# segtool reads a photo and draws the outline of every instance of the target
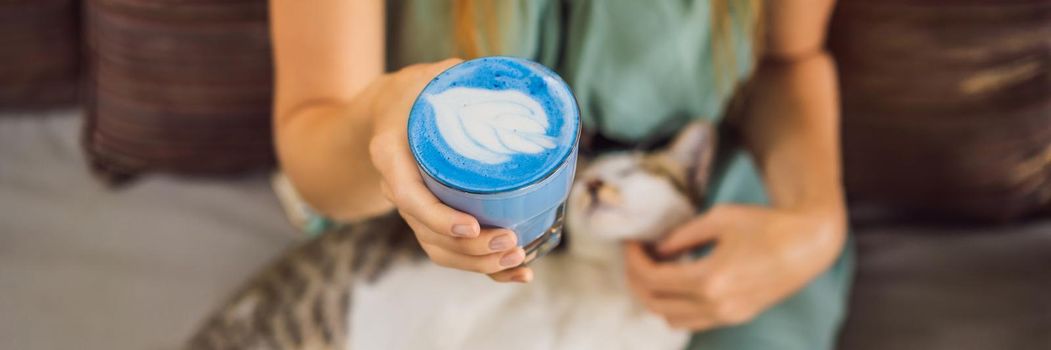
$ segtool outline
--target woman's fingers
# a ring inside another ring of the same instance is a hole
[[[490,274],[521,265],[524,260],[525,255],[523,249],[518,247],[506,252],[495,253],[483,256],[471,256],[457,253],[435,246],[427,244],[421,244],[432,261],[442,266],[457,269],[477,272],[485,274]]]
[[[746,323],[754,319],[758,314],[761,309],[753,305],[748,304],[752,301],[747,297],[737,297],[735,298],[730,298],[714,303],[706,304],[692,313],[683,313],[676,315],[670,315],[665,317],[669,325],[675,328],[682,328],[697,331],[717,327],[734,326]]]
[[[411,217],[405,217],[406,221],[413,230],[422,247],[430,259],[439,265],[452,268],[489,274],[521,265],[525,258],[524,249],[515,246],[500,252],[478,255],[471,255],[459,252],[465,248],[461,246],[456,246],[457,251],[431,242],[441,235],[431,231],[423,224]],[[502,230],[489,230],[486,232],[493,232],[497,236],[503,235]],[[470,238],[462,241],[475,240],[481,242],[485,242],[477,238]]]
[[[407,144],[404,126],[399,124],[400,129],[386,131],[374,136],[369,146],[373,163],[383,178],[384,192],[390,201],[406,216],[414,217],[433,231],[445,235],[461,237],[476,237],[480,231],[480,226],[476,219],[470,215],[460,212],[441,203],[425,186],[417,166]]]
[[[664,318],[670,327],[681,329],[706,329],[715,325],[708,306],[686,295],[681,294],[672,296],[656,293],[646,288],[636,279],[629,277],[628,284],[630,290],[639,302],[650,312]]]
[[[527,267],[517,267],[515,268],[509,269],[490,274],[489,277],[498,282],[510,282],[529,283],[533,278],[533,273],[531,269]]]
[[[679,294],[663,294],[646,289],[637,279],[629,279],[629,285],[634,295],[639,296],[639,301],[651,312],[664,318],[671,327],[698,331],[717,327],[738,325],[751,321],[763,310],[767,307],[765,301],[767,296],[765,291],[744,292],[731,295],[724,295],[712,298],[707,297],[699,293],[685,295]]]
[[[480,232],[480,225],[474,217],[451,208],[440,202],[425,186],[414,161],[406,146],[402,145],[403,141],[388,146],[394,148],[406,148],[402,151],[392,149],[385,152],[374,151],[378,170],[383,174],[389,199],[397,206],[404,216],[410,216],[417,220],[434,232],[448,236],[461,237],[477,237]]]
[[[509,250],[517,246],[517,237],[512,231],[505,229],[483,229],[478,237],[465,238],[455,237],[434,233],[428,229],[416,236],[421,242],[435,245],[447,250],[466,255],[475,256],[480,256]]]
[[[689,298],[682,295],[677,295],[673,297],[661,296],[646,288],[637,280],[629,276],[628,285],[630,291],[636,298],[648,311],[666,318],[671,315],[680,316],[694,312],[696,306],[689,302]]]
[[[718,207],[678,227],[670,232],[656,244],[656,251],[663,256],[670,256],[684,252],[717,239],[720,234],[724,232],[724,225],[725,219]]]
[[[701,331],[711,329],[717,327],[719,324],[713,318],[702,315],[691,315],[691,316],[675,318],[667,318],[666,321],[671,328],[695,331]]]
[[[660,316],[673,328],[686,329],[697,331],[723,326],[740,324],[752,319],[755,314],[750,312],[742,303],[743,298],[720,298],[712,300],[696,295],[674,295],[662,294],[647,290],[635,280],[629,280],[633,292],[648,311]]]
[[[693,293],[709,268],[707,259],[684,263],[674,262],[656,262],[647,253],[641,244],[636,242],[625,243],[625,253],[626,271],[629,277],[635,280],[646,289],[655,292],[683,295]]]
[[[690,317],[698,315],[706,316],[710,314],[707,306],[690,298],[684,297],[665,297],[653,296],[645,305],[648,310],[663,317],[668,320]]]

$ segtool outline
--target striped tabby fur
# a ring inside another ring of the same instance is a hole
[[[289,250],[249,282],[199,329],[187,345],[187,349],[344,349],[348,336],[348,310],[352,296],[350,292],[356,282],[375,280],[384,269],[396,260],[422,258],[424,255],[407,224],[394,212],[365,222],[332,230]]]

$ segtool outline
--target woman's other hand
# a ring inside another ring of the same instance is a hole
[[[657,254],[671,256],[687,252],[707,243],[714,243],[714,248],[705,256],[690,262],[658,262],[651,258],[640,243],[628,243],[625,251],[629,286],[636,297],[651,311],[665,318],[670,326],[697,331],[746,323],[765,310],[794,293],[830,266],[839,253],[845,239],[845,220],[842,211],[804,212],[738,205],[721,205],[672,232],[656,246]]]
[[[513,231],[505,229],[482,229],[475,217],[444,205],[425,186],[407,141],[407,117],[417,96],[431,79],[462,60],[448,59],[437,63],[413,65],[376,79],[359,98],[370,106],[372,128],[369,152],[372,163],[380,173],[383,194],[396,208],[413,230],[420,244],[431,260],[442,266],[487,274],[495,280],[502,282],[529,282],[533,273],[526,267],[514,268],[522,263],[525,257],[523,249],[517,246],[517,238]]]

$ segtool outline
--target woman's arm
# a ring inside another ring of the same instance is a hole
[[[384,0],[345,1],[341,0],[272,0],[271,5],[272,38],[276,71],[274,118],[275,142],[281,167],[307,202],[325,214],[340,219],[354,219],[378,214],[393,207],[380,193],[380,175],[369,159],[368,144],[371,138],[371,116],[365,105],[352,103],[384,71]]]
[[[840,174],[837,95],[834,65],[823,49],[824,31],[832,4],[832,0],[780,0],[770,2],[767,20],[767,55],[762,59],[749,103],[749,113],[740,120],[745,140],[761,169],[771,203],[769,207],[725,204],[716,206],[706,213],[670,233],[657,247],[659,254],[672,255],[715,241],[715,247],[707,256],[691,263],[664,263],[653,261],[639,244],[628,244],[626,255],[629,284],[634,294],[652,311],[663,316],[674,327],[701,330],[746,322],[800,289],[828,268],[840,253],[845,241],[845,210]]]
[[[514,233],[505,229],[482,229],[474,217],[444,205],[426,188],[408,146],[406,126],[410,107],[423,87],[438,74],[460,60],[452,59],[434,63],[413,65],[384,75],[384,0],[271,0],[271,14],[276,70],[276,88],[274,124],[277,150],[282,169],[305,200],[326,215],[343,220],[365,218],[396,208],[413,230],[423,249],[434,262],[443,266],[488,274],[497,281],[527,282],[532,276],[529,268],[517,267],[526,257]]]
[[[769,1],[767,46],[756,76],[755,87],[750,97],[749,113],[740,121],[746,143],[757,159],[773,206],[782,209],[825,215],[834,220],[835,225],[844,226],[845,211],[840,171],[839,116],[836,74],[834,62],[824,48],[827,20],[833,4],[833,0]],[[834,237],[826,237],[837,247],[842,240],[845,230],[835,230]]]

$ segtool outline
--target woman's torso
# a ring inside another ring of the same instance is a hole
[[[532,59],[556,69],[572,87],[580,106],[585,130],[627,143],[651,141],[665,137],[693,118],[718,119],[735,83],[749,74],[752,68],[751,21],[753,9],[748,8],[748,1],[714,0],[721,4],[730,3],[725,15],[727,34],[719,35],[714,29],[713,4],[708,1],[663,0],[659,1],[545,1],[500,2],[501,6],[488,9],[475,2],[475,23],[481,36],[495,35],[498,47],[483,47],[483,53],[516,56]],[[411,0],[391,0],[389,4],[388,64],[392,69],[409,64],[459,56],[452,37],[456,36],[451,1]],[[726,55],[717,57],[713,52]]]

